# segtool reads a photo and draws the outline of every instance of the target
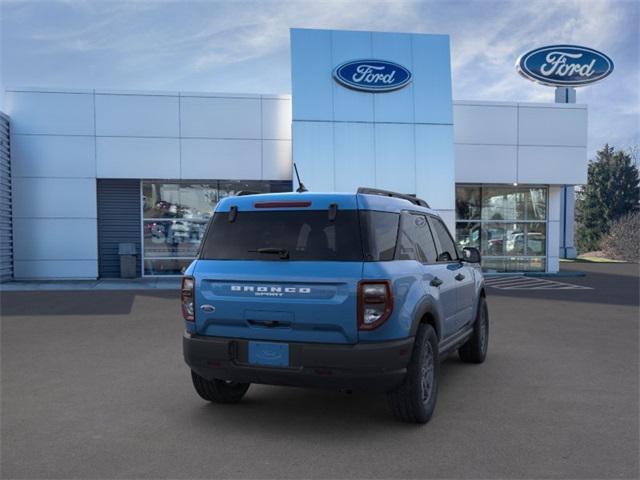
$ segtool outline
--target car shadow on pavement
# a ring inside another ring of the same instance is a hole
[[[34,291],[4,292],[0,293],[0,316],[4,317],[19,316],[58,315],[70,316],[75,315],[125,315],[131,313],[132,306],[136,297],[141,296],[161,298],[178,298],[178,292],[167,290],[136,290],[114,291],[104,290],[98,291],[82,290],[80,291]]]
[[[341,442],[350,440],[361,441],[363,434],[377,432],[383,435],[388,434],[390,429],[401,431],[413,431],[421,425],[398,422],[393,416],[387,405],[385,394],[362,392],[349,393],[330,390],[252,385],[240,404],[228,405],[205,403],[189,410],[188,423],[205,435],[219,429],[235,429],[245,435],[263,436],[266,431],[275,436],[282,435],[290,436],[305,442],[306,438],[333,439],[339,433]],[[446,392],[452,376],[458,378],[457,382],[465,382],[458,376],[473,375],[469,366],[462,363],[457,357],[452,356],[441,363],[439,401],[434,418],[446,411]]]

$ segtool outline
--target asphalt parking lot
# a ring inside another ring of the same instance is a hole
[[[627,264],[570,264],[563,269],[586,271],[587,276],[557,279],[591,289],[505,290],[489,288],[488,299],[491,317],[490,355],[484,365],[468,366],[453,356],[443,363],[437,411],[431,422],[421,427],[394,422],[382,396],[262,386],[252,386],[243,403],[233,406],[209,405],[196,396],[181,356],[181,323],[176,293],[159,291],[5,292],[1,294],[1,456],[2,478],[339,478],[638,478],[639,351],[638,266]]]

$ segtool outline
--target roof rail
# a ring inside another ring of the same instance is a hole
[[[414,195],[404,194],[380,189],[365,187],[359,187],[357,191],[358,194],[366,194],[384,196],[402,199],[406,200],[410,202],[415,205],[423,207],[430,208],[427,202],[419,198]]]

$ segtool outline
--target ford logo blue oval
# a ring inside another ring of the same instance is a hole
[[[412,76],[410,71],[406,68],[398,64],[389,61],[369,59],[371,60],[355,60],[344,63],[336,67],[333,72],[334,79],[344,86],[356,90],[370,92],[387,92],[399,89],[407,85],[411,80]]]
[[[526,53],[519,58],[516,64],[518,72],[527,79],[549,86],[561,86],[576,87],[591,84],[603,79],[612,73],[614,67],[613,62],[607,55],[590,48],[570,45],[554,45],[539,48]]]

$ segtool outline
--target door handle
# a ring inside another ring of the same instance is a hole
[[[462,281],[465,277],[466,276],[461,273],[459,273],[453,278],[458,281]]]
[[[430,281],[430,285],[435,287],[439,287],[443,282],[442,280],[437,277],[435,277]]]

